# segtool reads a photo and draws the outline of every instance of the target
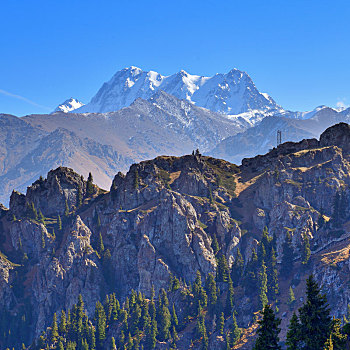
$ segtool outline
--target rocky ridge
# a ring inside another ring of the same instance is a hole
[[[198,152],[183,157],[165,156],[132,165],[126,175],[118,173],[114,178],[109,192],[101,193],[95,185],[93,193],[88,193],[86,181],[70,169],[60,167],[50,172],[46,179],[40,179],[28,188],[26,195],[13,192],[9,210],[1,208],[1,258],[0,303],[9,313],[18,311],[23,297],[31,306],[33,323],[32,336],[38,336],[61,306],[70,307],[81,293],[90,312],[102,292],[112,289],[123,299],[132,289],[139,290],[149,297],[153,284],[157,293],[174,275],[189,283],[193,281],[198,270],[203,276],[217,269],[217,261],[212,244],[215,237],[230,266],[234,262],[238,246],[247,264],[250,258],[252,247],[256,247],[265,226],[276,239],[276,254],[279,261],[287,232],[291,233],[296,259],[296,268],[292,279],[298,291],[305,275],[314,271],[317,278],[327,289],[333,314],[340,316],[346,313],[349,294],[348,279],[350,238],[348,232],[349,208],[346,207],[342,221],[336,225],[332,220],[334,199],[340,190],[349,202],[350,169],[349,154],[350,126],[342,123],[327,129],[318,139],[307,139],[297,143],[284,143],[265,155],[243,160],[241,167],[219,159],[203,156]],[[255,301],[249,301],[238,286],[236,295],[243,295],[238,307],[238,322],[245,328],[251,320]],[[309,236],[312,251],[311,262],[306,269],[298,265],[304,236]],[[110,254],[110,262],[107,269],[96,250],[100,235]],[[32,204],[46,218],[44,223],[25,215]],[[23,296],[9,286],[26,286]],[[281,299],[286,294],[290,284],[281,284]],[[62,218],[63,226],[58,231],[58,215]],[[25,271],[15,274],[20,265],[25,265]],[[82,205],[77,205],[79,192],[82,196]],[[285,323],[290,312],[286,310]],[[28,260],[23,264],[24,253]],[[326,222],[323,226],[320,217]]]

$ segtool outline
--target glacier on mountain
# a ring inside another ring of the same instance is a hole
[[[149,99],[157,90],[162,90],[180,99],[184,99],[196,105],[210,110],[216,112],[233,115],[255,111],[264,112],[272,112],[276,113],[284,111],[268,94],[259,92],[252,80],[248,74],[237,69],[233,69],[229,72],[225,74],[218,73],[211,77],[207,77],[189,74],[183,70],[175,74],[168,76],[164,76],[159,73],[152,71],[143,71],[139,68],[133,66],[117,72],[108,82],[104,83],[97,93],[89,103],[75,110],[76,113],[102,113],[115,111],[128,106],[138,98]]]

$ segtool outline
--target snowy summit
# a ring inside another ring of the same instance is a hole
[[[67,113],[71,111],[75,110],[85,105],[83,103],[76,99],[72,98],[70,98],[65,101],[56,108],[53,113],[58,112],[62,112]]]
[[[225,74],[216,74],[211,77],[192,75],[183,70],[170,76],[164,76],[154,71],[143,71],[139,68],[132,66],[117,72],[108,82],[104,83],[97,93],[90,102],[76,111],[80,113],[88,112],[101,113],[115,111],[128,106],[138,98],[149,99],[157,90],[162,90],[180,99],[185,99],[200,107],[206,108],[212,111],[228,114],[238,114],[253,111],[279,111],[283,109],[267,94],[259,92],[252,80],[248,74],[237,69],[233,69],[229,72]]]

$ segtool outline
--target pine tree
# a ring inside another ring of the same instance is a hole
[[[294,251],[292,243],[292,238],[291,233],[287,232],[285,240],[282,247],[282,257],[281,268],[280,273],[282,277],[287,279],[290,275],[293,269],[294,263]]]
[[[309,238],[307,234],[304,234],[303,238],[302,255],[302,264],[306,265],[307,264],[308,264],[311,254]]]
[[[102,254],[105,248],[104,249],[104,245],[102,235],[100,232],[99,235],[97,250],[98,252],[102,257]]]
[[[228,289],[226,298],[225,309],[225,315],[228,316],[233,313],[232,312],[234,304],[234,290],[232,280],[230,274],[228,276]]]
[[[241,333],[241,331],[237,324],[236,318],[235,316],[235,312],[233,312],[232,315],[232,324],[230,328],[230,345],[233,346],[236,344],[240,337]]]
[[[221,255],[218,260],[217,269],[217,274],[216,278],[218,282],[226,282],[228,281],[229,269],[227,261],[225,256],[223,255]]]
[[[217,323],[217,331],[221,334],[219,335],[223,335],[224,331],[224,324],[225,320],[224,318],[224,314],[223,311],[220,315],[220,316]]]
[[[87,341],[86,339],[82,339],[81,342],[81,350],[89,350],[89,346]]]
[[[347,313],[345,317],[345,323],[349,323],[350,321],[350,305],[348,302],[347,307]]]
[[[267,278],[266,267],[264,261],[262,261],[262,262],[259,274],[258,273],[259,291],[259,307],[261,310],[265,308],[266,304],[268,303],[267,292]]]
[[[289,290],[289,294],[288,298],[287,303],[291,310],[294,308],[295,301],[296,301],[294,293],[292,287],[290,287]]]
[[[91,172],[89,172],[89,173],[86,186],[88,187],[86,187],[87,191],[87,193],[90,197],[92,195],[94,191],[93,178]]]
[[[44,215],[43,215],[41,210],[39,208],[38,216],[40,224],[41,223],[45,226],[46,226],[45,219]]]
[[[281,349],[281,346],[279,344],[279,339],[278,335],[280,331],[279,327],[281,320],[275,316],[274,312],[270,305],[265,305],[262,315],[263,317],[261,321],[258,321],[259,327],[257,331],[258,337],[255,344],[253,350],[266,350]]]
[[[118,311],[117,301],[115,295],[115,293],[113,293],[109,301],[108,316],[108,321],[114,323],[112,322],[116,322],[118,318]]]
[[[69,215],[69,208],[67,200],[65,200],[65,207],[64,216],[67,218]]]
[[[53,320],[51,328],[51,343],[54,344],[55,344],[59,335],[58,330],[57,320],[57,316],[56,313],[54,313]]]
[[[128,350],[132,350],[133,346],[133,337],[132,339],[131,335],[129,331],[127,342],[127,346],[126,349]]]
[[[66,315],[64,310],[61,310],[61,315],[59,325],[59,332],[61,336],[62,334],[62,336],[67,332]]]
[[[116,346],[115,339],[114,337],[111,337],[111,345],[110,349],[113,350],[117,350]]]
[[[160,308],[159,313],[159,321],[158,325],[159,329],[159,340],[164,341],[168,340],[169,339],[171,323],[171,315],[167,306],[163,304]]]
[[[193,285],[194,303],[195,310],[194,310],[196,313],[199,307],[204,308],[207,306],[207,295],[202,285],[201,280],[201,275],[199,271],[197,271],[196,278]]]
[[[78,185],[77,194],[76,203],[76,207],[79,208],[82,206],[83,196],[82,189],[80,183]]]
[[[295,350],[299,349],[300,342],[301,338],[300,331],[301,333],[301,328],[298,317],[294,312],[291,318],[286,338],[286,340],[287,350]]]
[[[156,343],[157,329],[157,323],[155,319],[153,319],[146,329],[146,335],[145,346],[146,350],[150,350],[155,348]]]
[[[171,322],[172,324],[175,328],[176,330],[178,326],[178,320],[176,312],[174,302],[173,304],[172,309],[172,313],[171,317],[172,315]]]
[[[332,335],[330,335],[326,341],[324,347],[323,346],[322,350],[333,350],[334,348],[332,339]]]
[[[277,265],[277,261],[274,248],[272,247],[268,256],[269,260],[268,261],[267,269],[268,283],[268,295],[270,299],[275,299],[276,297],[279,293],[278,276]]]
[[[261,241],[258,246],[258,253],[257,251],[258,259],[258,264],[261,264],[264,260],[264,262],[268,260],[268,259],[264,243]]]
[[[236,258],[232,267],[232,271],[231,274],[232,280],[235,286],[237,286],[243,275],[244,265],[244,260],[241,253],[239,248],[237,248]]]
[[[58,230],[61,231],[62,229],[62,223],[61,218],[59,215],[57,220],[58,224]]]
[[[95,311],[96,326],[97,338],[97,344],[99,349],[103,349],[103,344],[106,337],[106,318],[105,311],[101,303],[97,301]]]
[[[218,296],[217,298],[217,293],[216,282],[214,277],[212,273],[210,273],[207,275],[206,284],[206,290],[208,298],[208,303],[209,311],[212,315],[215,311],[215,310],[217,302]]]
[[[251,258],[248,262],[246,268],[246,272],[244,278],[244,284],[246,291],[247,294],[250,295],[254,293],[256,293],[256,291],[258,287],[258,257],[254,248],[252,248],[252,253]]]
[[[326,296],[320,293],[320,289],[311,274],[307,280],[306,289],[306,293],[307,299],[304,305],[299,310],[299,317],[302,331],[301,334],[301,341],[306,344],[307,349],[312,350],[317,350],[322,349],[331,331],[331,322],[330,311],[327,302]]]
[[[197,322],[197,335],[199,339],[201,339],[202,348],[203,350],[207,350],[208,348],[208,337],[206,329],[204,316],[205,315],[201,314]]]
[[[29,217],[35,220],[38,220],[38,214],[33,201],[32,203],[31,201],[30,207],[30,211],[29,209],[30,214]]]
[[[333,317],[332,323],[331,326],[331,333],[330,338],[332,339],[332,343],[334,350],[342,350],[346,348],[345,346],[347,338],[347,336],[346,335],[342,333],[341,326],[341,320]]]

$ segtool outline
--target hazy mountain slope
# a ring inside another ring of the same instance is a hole
[[[208,154],[231,161],[239,164],[244,157],[252,157],[258,154],[263,154],[274,147],[276,147],[277,139],[277,130],[282,130],[282,142],[293,141],[299,141],[304,138],[319,137],[322,131],[326,128],[336,123],[350,121],[350,109],[338,112],[330,108],[322,108],[314,113],[312,117],[307,119],[293,119],[280,116],[268,116],[255,126],[246,130],[245,132],[234,135],[222,141],[212,150]]]
[[[37,128],[30,125],[23,120],[12,115],[0,114],[0,175],[4,175],[13,167],[32,149],[36,146],[41,136],[46,134]]]
[[[80,173],[86,178],[91,171],[95,177],[95,181],[102,188],[109,188],[112,176],[118,171],[126,169],[127,164],[133,163],[132,159],[126,158],[115,151],[112,146],[100,144],[93,140],[86,138],[80,138],[74,133],[65,129],[58,128],[40,139],[35,147],[18,161],[16,165],[12,167],[4,174],[0,176],[0,198],[6,204],[13,188],[24,192],[26,187],[32,184],[39,176],[44,175],[51,169],[60,166],[69,166],[78,169]]]
[[[214,111],[229,114],[237,114],[255,110],[266,111],[274,110],[277,111],[282,110],[271,97],[266,94],[260,93],[247,73],[234,69],[226,74],[217,74],[212,77],[207,77],[192,75],[182,70],[179,72],[169,76],[165,76],[153,71],[145,72],[136,67],[130,67],[117,72],[108,82],[104,83],[97,93],[88,104],[74,111],[81,113],[89,112],[100,113],[115,111],[130,105],[134,101],[138,98],[147,99],[151,97],[156,91],[161,90],[180,99],[185,99],[194,103],[198,106]]]
[[[23,190],[38,176],[59,165],[73,167],[85,176],[91,171],[97,184],[103,188],[109,188],[114,173],[118,171],[125,172],[132,163],[154,157],[161,154],[181,155],[189,153],[198,148],[204,151],[212,148],[224,138],[246,129],[250,125],[244,118],[224,116],[196,106],[187,101],[180,100],[159,90],[149,101],[138,99],[131,105],[116,112],[101,114],[79,114],[58,112],[47,115],[31,115],[21,118],[10,116],[2,117],[3,126],[0,131],[3,139],[3,155],[0,165],[4,170],[0,185],[0,200],[7,203],[12,188]],[[61,130],[60,134],[54,133],[57,128]],[[95,148],[101,150],[94,155]],[[75,135],[68,138],[69,132]],[[87,147],[94,142],[92,149]],[[61,140],[56,139],[61,134]]]

